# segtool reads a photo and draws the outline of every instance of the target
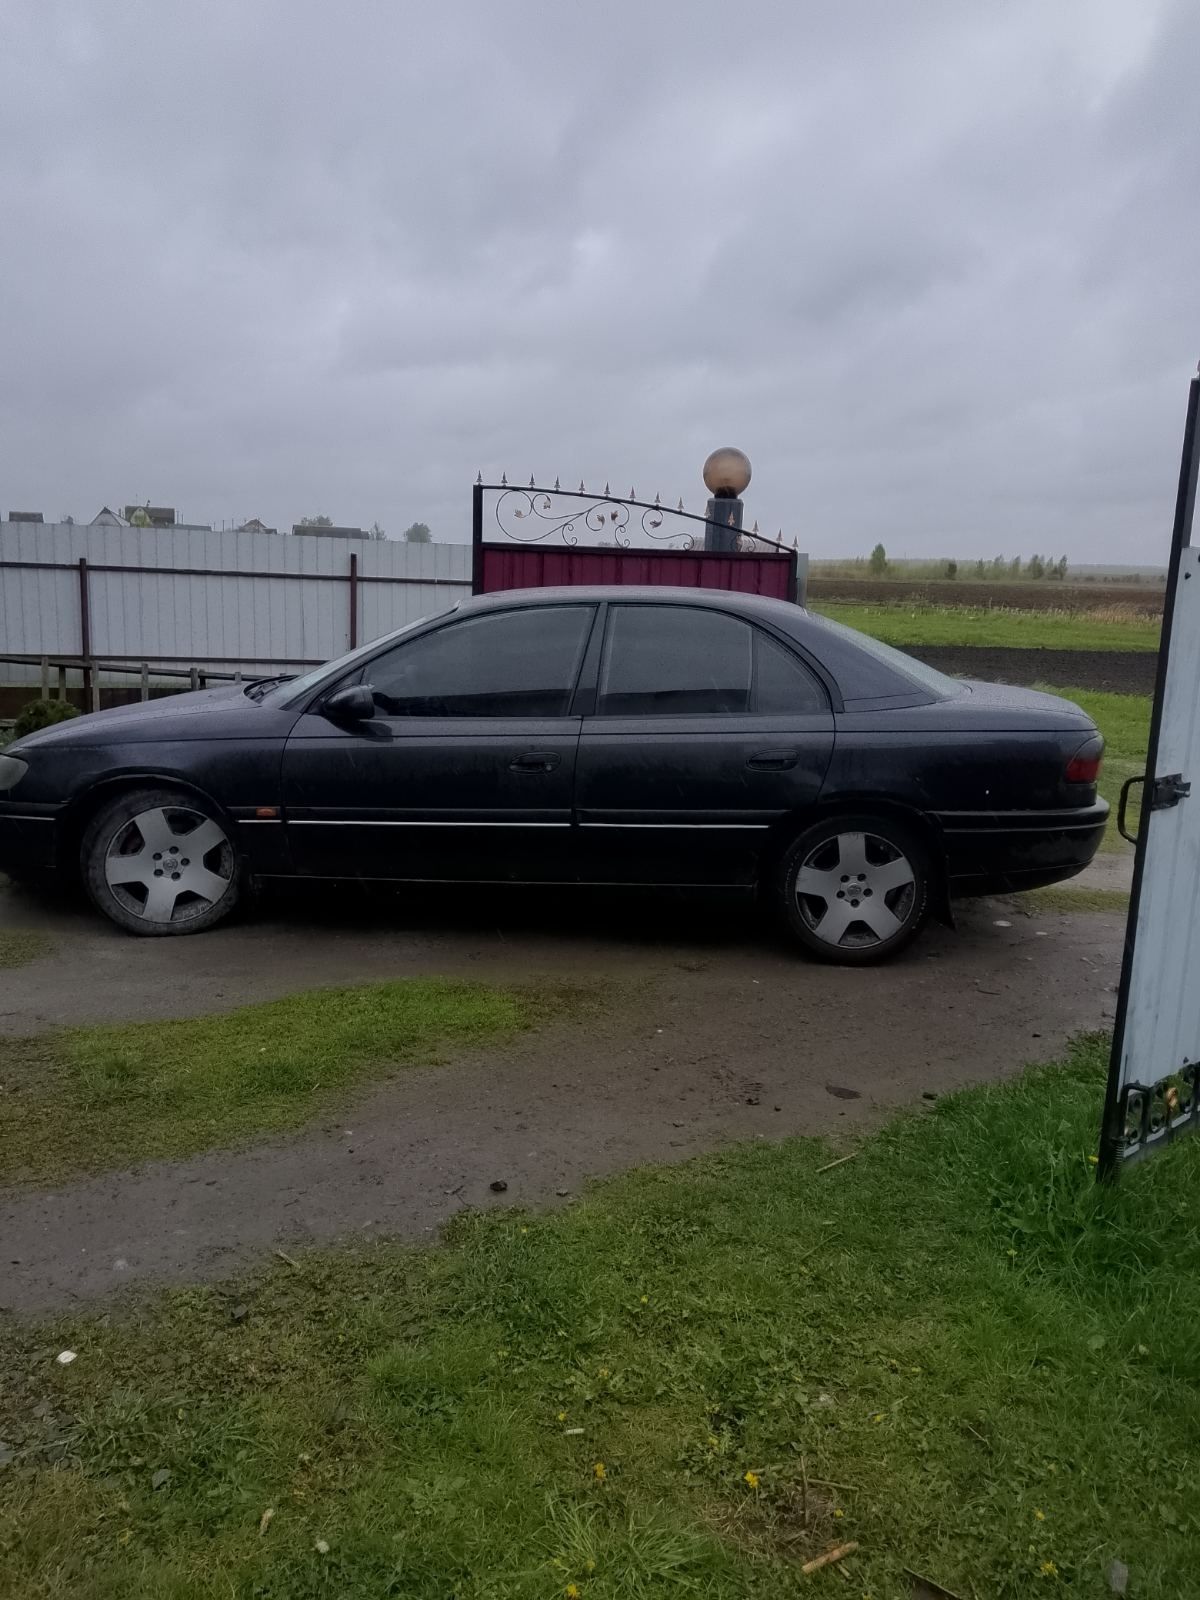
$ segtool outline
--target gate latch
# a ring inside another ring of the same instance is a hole
[[[1181,774],[1176,773],[1157,778],[1152,786],[1149,809],[1155,811],[1170,809],[1189,796],[1191,791],[1191,782],[1183,779]]]
[[[1151,811],[1160,811],[1173,808],[1191,794],[1191,782],[1183,778],[1182,774],[1176,773],[1159,777],[1153,781],[1145,808]],[[1136,784],[1145,784],[1144,776],[1136,776],[1126,780],[1122,787],[1118,810],[1118,831],[1130,843],[1137,843],[1136,835],[1130,832],[1126,826],[1127,810],[1130,790]]]

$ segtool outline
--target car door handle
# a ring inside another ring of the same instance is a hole
[[[779,749],[757,752],[748,759],[747,765],[751,770],[762,771],[780,771],[792,769],[799,759],[799,752],[794,749]]]
[[[554,770],[560,765],[561,757],[557,752],[527,752],[517,757],[510,765],[510,770],[516,772],[546,772]]]

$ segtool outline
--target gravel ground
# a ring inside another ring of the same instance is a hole
[[[64,1023],[196,1015],[333,983],[432,973],[523,983],[572,975],[612,983],[610,1006],[585,1026],[562,1022],[509,1048],[379,1082],[318,1125],[257,1147],[103,1175],[56,1187],[0,1190],[0,1309],[28,1313],[102,1297],[123,1286],[222,1277],[277,1249],[387,1234],[425,1240],[463,1206],[564,1204],[590,1179],[645,1162],[678,1160],[738,1139],[863,1130],[896,1108],[1055,1054],[1071,1033],[1110,1021],[1124,924],[1116,915],[1025,915],[1010,904],[977,901],[962,911],[957,932],[933,925],[906,955],[885,967],[860,971],[811,965],[780,944],[750,913],[717,901],[463,895],[433,903],[398,895],[290,895],[242,925],[191,939],[133,941],[74,904],[45,905],[11,888],[0,892],[0,928],[40,927],[52,938],[53,952],[23,969],[0,973],[0,1031],[21,1037]]]

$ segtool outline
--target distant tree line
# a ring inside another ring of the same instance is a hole
[[[1057,559],[1035,553],[1023,562],[1021,557],[996,556],[989,562],[981,558],[975,562],[972,575],[975,580],[996,579],[1064,580],[1068,573],[1068,558],[1064,555]],[[940,563],[925,563],[905,562],[904,576],[941,577],[955,581],[961,569],[957,560],[950,559]],[[883,544],[877,543],[866,562],[872,577],[886,577],[893,569]]]
[[[1033,580],[1047,579],[1061,581],[1067,577],[1069,568],[1067,555],[1063,555],[1056,560],[1049,556],[1034,553],[1023,563],[1019,556],[1009,560],[1002,556],[994,557],[990,563],[980,559],[975,563],[973,575],[976,579],[1018,579],[1022,577]],[[954,565],[955,573],[947,572],[947,576],[957,576],[957,563],[947,562],[947,568]]]

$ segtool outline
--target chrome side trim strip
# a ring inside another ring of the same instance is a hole
[[[615,822],[583,822],[578,826],[588,828],[646,829],[690,829],[711,831],[718,830],[748,831],[753,830],[767,830],[772,824],[756,824],[750,823],[728,824],[673,822],[669,823]]]
[[[410,827],[489,827],[512,828],[570,828],[571,822],[492,821],[428,820],[397,821],[380,819],[287,819],[290,827],[301,826]]]
[[[491,821],[427,820],[398,821],[379,819],[303,819],[288,819],[288,826],[423,827],[567,828],[573,825],[568,822]],[[767,831],[771,824],[745,824],[605,822],[584,822],[579,827],[626,829],[676,829],[750,831]],[[247,821],[278,820],[283,819],[246,819]]]

